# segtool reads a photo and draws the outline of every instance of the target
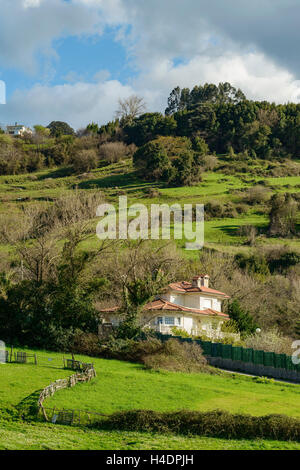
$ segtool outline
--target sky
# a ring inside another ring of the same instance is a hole
[[[298,59],[300,0],[190,0],[0,0],[0,87],[6,84],[6,104],[0,104],[0,124],[10,124],[16,122],[31,126],[35,124],[47,125],[54,120],[66,121],[77,130],[92,122],[103,124],[114,118],[119,100],[135,94],[144,98],[148,111],[164,111],[170,91],[176,86],[193,88],[196,84],[228,82],[242,89],[249,99],[267,100],[279,103],[300,102],[300,64]]]

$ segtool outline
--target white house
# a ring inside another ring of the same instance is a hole
[[[222,302],[230,297],[224,293],[216,290],[209,287],[209,275],[201,275],[193,277],[192,282],[183,281],[170,284],[165,290],[164,294],[160,295],[152,302],[145,306],[140,319],[142,325],[146,328],[151,328],[166,334],[173,334],[172,329],[176,327],[196,336],[204,335],[212,339],[220,338],[227,335],[221,331],[222,324],[229,319],[228,315],[222,312]],[[104,322],[109,322],[116,326],[121,322],[117,307],[110,309],[101,310],[104,316]]]
[[[17,136],[21,136],[25,133],[28,133],[32,134],[32,130],[21,124],[17,124],[17,122],[16,121],[15,125],[8,125],[6,129],[6,132],[10,135]]]

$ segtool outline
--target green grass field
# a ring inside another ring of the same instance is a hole
[[[74,428],[67,426],[53,425],[45,423],[0,422],[0,450],[247,450],[300,450],[300,443],[265,440],[231,440],[193,436],[185,437],[171,434],[165,435],[151,433],[115,431],[111,432],[105,431],[87,430],[83,428]]]
[[[300,418],[300,386],[269,381],[265,384],[260,383],[254,378],[225,373],[221,376],[216,375],[176,373],[164,371],[157,372],[146,370],[141,365],[111,360],[93,359],[98,376],[92,383],[81,384],[71,389],[61,390],[45,402],[46,407],[68,408],[72,402],[72,408],[94,411],[110,414],[116,411],[135,409],[151,409],[157,411],[170,411],[184,409],[204,411],[218,409],[223,409],[235,413],[246,413],[257,415],[280,413]]]
[[[115,411],[141,408],[161,411],[185,409],[202,410],[224,409],[233,412],[242,412],[256,415],[280,413],[296,417],[300,417],[300,386],[268,381],[264,383],[252,378],[224,373],[220,376],[201,374],[189,374],[165,372],[153,372],[145,370],[140,365],[112,360],[97,359],[92,358],[98,375],[91,383],[79,384],[73,388],[60,391],[46,401],[44,406],[71,409],[93,410],[108,414]],[[194,436],[164,435],[146,432],[104,431],[50,424],[39,422],[23,422],[15,415],[6,414],[7,410],[20,410],[26,401],[36,400],[39,390],[55,380],[71,374],[71,372],[60,368],[62,355],[54,353],[37,352],[39,366],[11,364],[1,365],[0,372],[0,449],[104,449],[108,450],[123,449],[189,450],[200,449],[300,449],[300,443],[282,442],[263,440],[252,441],[242,440],[231,440]],[[78,355],[77,359],[91,362],[91,358]],[[48,365],[46,359],[52,359]]]

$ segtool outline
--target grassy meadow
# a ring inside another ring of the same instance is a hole
[[[226,373],[219,376],[204,374],[190,374],[166,372],[153,372],[146,370],[139,364],[92,358],[97,372],[97,378],[89,383],[77,385],[73,388],[59,391],[45,402],[45,407],[91,410],[109,414],[119,410],[146,409],[165,411],[185,409],[196,410],[211,410],[220,408],[236,413],[240,412],[256,415],[280,413],[299,418],[300,386]],[[144,432],[106,431],[58,425],[32,421],[22,421],[21,416],[27,406],[35,402],[40,389],[57,379],[71,375],[70,371],[61,369],[62,355],[38,350],[37,355],[39,365],[5,364],[0,367],[0,449],[91,449],[116,450],[153,449],[157,450],[232,449],[300,449],[300,443],[265,440],[231,440],[193,436],[185,436]],[[90,362],[91,358],[76,355],[76,359]]]

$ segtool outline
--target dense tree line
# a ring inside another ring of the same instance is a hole
[[[227,83],[220,83],[218,87],[214,85],[195,86],[192,90],[176,88],[172,91],[169,98],[165,116],[159,113],[147,113],[135,118],[130,125],[124,126],[128,141],[140,146],[162,135],[184,136],[191,138],[198,136],[204,138],[209,147],[211,152],[228,153],[231,149],[235,152],[248,152],[252,158],[266,158],[270,159],[283,157],[298,158],[300,138],[300,104],[289,103],[284,105],[278,105],[264,101],[260,102],[247,100],[244,94]]]
[[[92,123],[76,132],[66,123],[54,120],[46,128],[39,125],[35,126],[33,135],[27,134],[14,138],[4,134],[0,134],[0,174],[14,174],[35,171],[45,167],[64,165],[74,165],[74,171],[87,171],[98,166],[103,158],[100,147],[104,144],[119,144],[119,152],[112,151],[117,159],[132,155],[135,146],[139,148],[160,137],[184,137],[191,140],[193,152],[197,152],[197,138],[207,153],[227,154],[233,156],[241,153],[253,161],[257,158],[269,160],[295,159],[299,158],[300,137],[300,104],[291,103],[279,105],[265,101],[252,101],[247,99],[241,90],[235,88],[228,83],[220,83],[219,85],[207,84],[196,86],[191,90],[177,87],[173,89],[168,99],[168,105],[164,114],[157,112],[145,112],[145,105],[142,99],[133,96],[124,101],[120,100],[116,119],[101,126],[96,123]],[[186,159],[191,161],[191,156],[188,152]],[[177,178],[171,178],[174,184]],[[189,179],[181,178],[184,182]]]

